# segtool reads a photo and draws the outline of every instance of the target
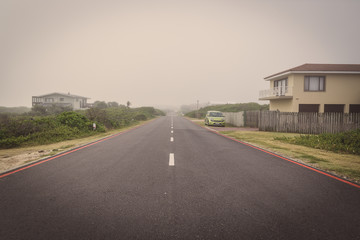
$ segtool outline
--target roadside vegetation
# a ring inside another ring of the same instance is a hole
[[[0,149],[39,145],[86,137],[94,135],[115,129],[121,129],[136,124],[140,121],[144,121],[164,114],[163,112],[152,107],[130,108],[130,103],[126,106],[117,104],[114,102],[107,103],[103,102],[97,102],[94,107],[86,110],[76,111],[54,105],[47,108],[40,106],[36,106],[29,112],[22,114],[16,114],[0,113]],[[96,130],[93,129],[93,123],[96,123]]]
[[[31,111],[31,109],[27,107],[6,107],[0,106],[0,113],[15,114],[21,114],[26,113]]]
[[[306,146],[318,149],[322,149],[335,152],[353,154],[360,155],[360,129],[355,130],[346,132],[333,134],[325,133],[317,135],[302,135],[294,137],[277,137],[274,139],[280,141],[289,143],[294,144]]]
[[[211,111],[211,110],[215,111],[228,112],[253,111],[251,110],[266,110],[270,109],[268,104],[261,105],[257,103],[239,103],[237,104],[230,104],[214,105],[201,108],[197,111],[197,110],[186,113],[185,116],[193,118],[204,118],[206,114],[207,111]]]

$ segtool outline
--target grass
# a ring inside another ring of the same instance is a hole
[[[71,144],[69,145],[61,146],[61,149],[65,149],[70,148],[75,146],[75,144]]]
[[[296,155],[296,158],[305,159],[309,160],[309,163],[314,163],[325,162],[329,162],[328,160],[311,155],[302,153],[298,155]]]

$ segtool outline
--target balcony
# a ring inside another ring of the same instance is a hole
[[[264,100],[281,99],[291,99],[293,98],[292,91],[292,87],[285,86],[287,87],[275,87],[273,88],[260,91],[259,96],[259,100]]]

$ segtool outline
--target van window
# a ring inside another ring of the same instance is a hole
[[[223,114],[220,112],[210,112],[209,116],[214,117],[223,117]]]

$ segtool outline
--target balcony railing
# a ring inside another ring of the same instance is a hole
[[[287,87],[275,87],[273,88],[260,91],[259,95],[259,99],[266,99],[270,98],[270,99],[286,97],[292,97],[292,87],[285,86]]]

